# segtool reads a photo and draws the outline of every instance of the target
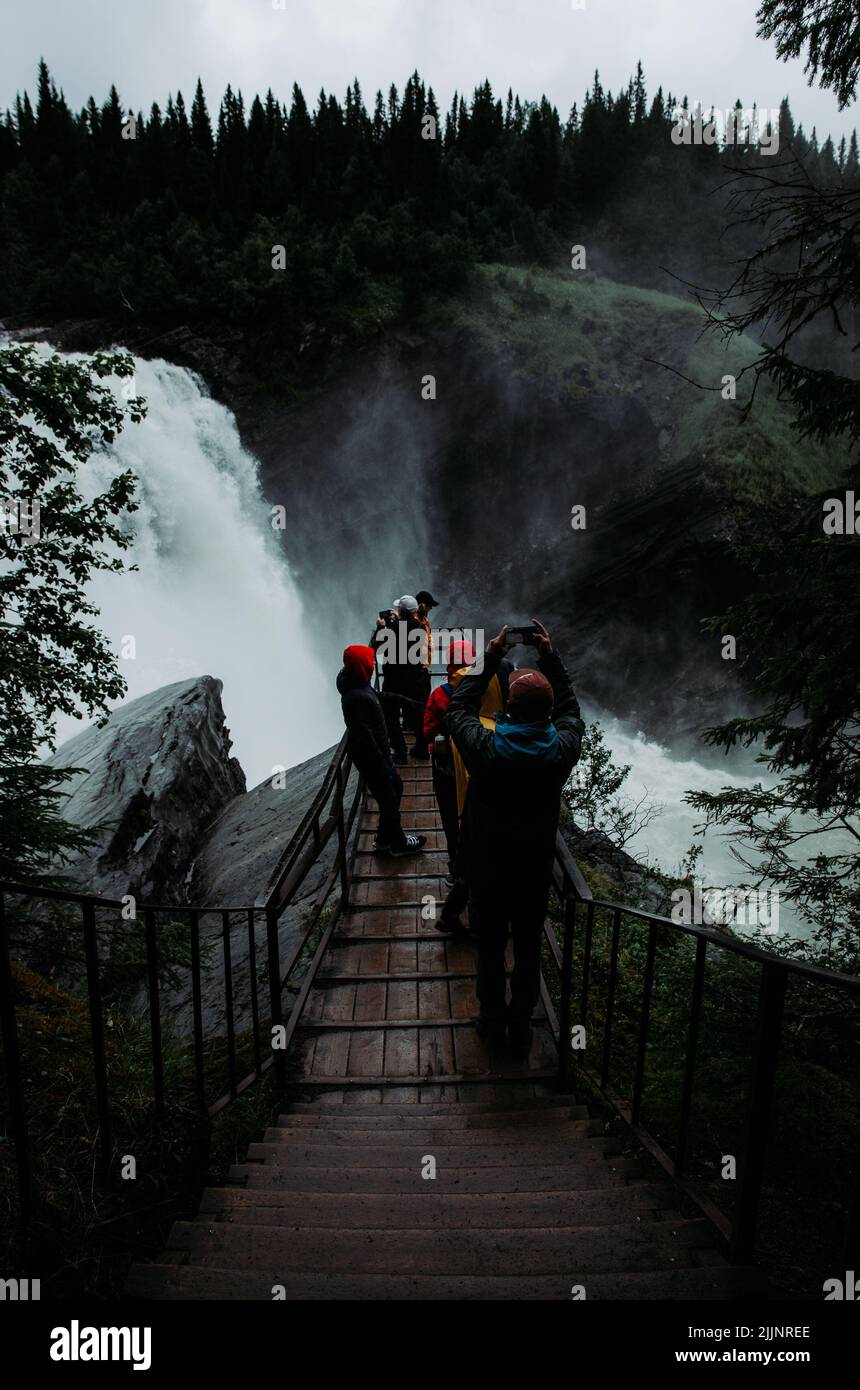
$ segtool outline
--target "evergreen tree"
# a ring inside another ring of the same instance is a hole
[[[762,0],[758,13],[759,37],[776,38],[776,52],[784,61],[806,55],[805,70],[808,74],[810,86],[817,79],[820,86],[834,91],[842,109],[855,99],[860,58],[860,9],[854,0]]]
[[[43,358],[32,346],[15,345],[0,350],[0,492],[29,508],[37,501],[41,512],[34,534],[0,532],[0,727],[0,875],[32,878],[56,871],[60,862],[87,847],[97,836],[62,819],[63,787],[77,769],[54,770],[40,761],[44,747],[55,747],[54,720],[59,713],[107,714],[108,702],[122,696],[125,686],[106,638],[91,624],[97,611],[85,592],[92,573],[123,570],[121,554],[132,542],[123,518],[135,509],[133,475],[122,472],[90,500],[83,497],[78,478],[95,451],[114,438],[126,421],[142,419],[143,402],[136,398],[122,407],[102,382],[108,375],[132,376],[134,363],[129,356],[97,354],[88,361],[70,361],[55,353]]]
[[[841,955],[836,962],[856,970],[860,955],[860,666],[856,636],[860,619],[860,544],[851,526],[831,535],[823,524],[829,498],[771,497],[761,515],[746,518],[747,541],[739,552],[757,578],[752,594],[712,625],[712,631],[738,633],[760,709],[753,716],[733,719],[708,731],[709,742],[725,748],[755,745],[771,779],[769,785],[696,794],[691,801],[711,822],[731,831],[738,855],[754,874],[771,879]],[[734,212],[759,234],[732,286],[714,294],[708,305],[720,335],[739,335],[765,323],[769,334],[753,367],[756,376],[772,379],[793,407],[799,436],[847,446],[851,461],[841,485],[828,490],[833,502],[860,494],[860,389],[854,376],[807,364],[802,335],[824,318],[857,350],[860,285],[860,189],[849,186],[828,137],[819,153],[814,129],[802,169],[780,182],[753,166],[741,179]],[[809,44],[808,70],[848,102],[855,90],[857,23],[852,7],[766,1],[760,12],[764,31],[777,35],[780,56],[794,55]],[[819,837],[813,858],[804,860],[800,853],[813,832]],[[799,129],[794,149],[804,147]]]
[[[199,77],[191,110],[191,142],[194,148],[207,160],[211,159],[214,152],[214,142],[210,119],[202,86],[202,82]]]

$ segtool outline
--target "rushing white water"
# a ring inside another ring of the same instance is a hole
[[[160,361],[136,360],[133,393],[145,397],[148,413],[141,425],[128,424],[111,449],[81,469],[80,486],[87,496],[102,488],[119,469],[131,469],[137,477],[139,510],[130,518],[135,542],[125,558],[139,567],[136,573],[96,575],[88,591],[101,613],[98,623],[119,653],[127,636],[135,639],[135,658],[120,660],[130,699],[186,677],[210,674],[223,680],[223,702],[234,747],[251,786],[270,775],[276,766],[290,767],[335,742],[343,730],[332,671],[324,671],[268,507],[261,494],[256,461],[242,446],[232,412],[210,398],[200,380],[186,369]],[[63,718],[57,729],[60,742],[79,730],[81,723]],[[117,394],[126,383],[115,381]]]
[[[584,717],[600,721],[615,764],[629,765],[631,771],[621,790],[623,796],[634,802],[645,796],[648,802],[661,806],[660,814],[640,831],[626,847],[634,857],[669,872],[675,872],[692,844],[701,845],[703,852],[697,871],[705,884],[727,886],[740,882],[741,869],[723,836],[711,830],[703,837],[696,837],[695,827],[704,819],[683,802],[686,793],[693,790],[715,792],[724,787],[748,787],[761,778],[759,770],[755,776],[743,776],[718,765],[706,765],[694,758],[674,756],[671,750],[639,732],[633,732],[604,711],[589,712]]]

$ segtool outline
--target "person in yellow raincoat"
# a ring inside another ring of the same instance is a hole
[[[447,666],[448,680],[430,694],[424,718],[424,735],[432,750],[433,783],[447,844],[449,872],[446,882],[450,890],[436,924],[437,929],[446,934],[463,932],[460,919],[468,901],[468,887],[463,877],[457,875],[456,867],[460,824],[462,820],[469,778],[465,765],[447,731],[445,717],[450,700],[461,679],[473,669],[476,658],[473,644],[467,640],[455,640],[451,644]],[[493,677],[482,700],[480,716],[485,727],[494,729],[496,715],[504,709],[508,673],[506,669]]]

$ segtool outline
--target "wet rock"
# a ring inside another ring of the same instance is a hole
[[[64,817],[81,827],[102,827],[97,847],[71,865],[69,871],[85,889],[109,898],[132,894],[142,902],[160,904],[188,902],[188,874],[210,824],[229,801],[245,792],[245,776],[237,760],[229,755],[231,744],[221,701],[221,682],[207,675],[163,687],[115,709],[103,727],[89,727],[63,744],[48,764],[81,769],[66,786],[68,795],[63,807]]]

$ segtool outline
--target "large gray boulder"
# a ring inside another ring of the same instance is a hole
[[[95,849],[73,863],[69,871],[85,889],[110,898],[130,893],[143,902],[170,904],[188,902],[190,871],[207,829],[226,804],[246,790],[245,776],[238,761],[229,755],[231,744],[221,701],[222,683],[210,676],[200,676],[160,688],[113,710],[103,728],[90,727],[67,741],[49,761],[51,766],[82,769],[66,786],[68,793],[62,812],[67,819],[83,827],[104,826]]]
[[[205,839],[193,864],[191,880],[191,900],[200,906],[252,905],[263,890],[282,852],[294,833],[321,784],[335,751],[333,746],[274,778],[267,779],[256,787],[226,803],[209,827]],[[312,870],[301,889],[302,897],[319,886],[321,875]]]
[[[199,908],[250,908],[262,894],[280,858],[317,793],[336,749],[332,747],[282,774],[274,787],[270,778],[248,792],[229,801],[211,826],[192,868],[191,899]],[[308,928],[320,889],[330,874],[337,848],[337,838],[331,839],[296,890],[292,900],[278,920],[278,941],[282,970]],[[200,917],[201,935],[206,960],[201,989],[204,1030],[209,1033],[222,1031],[226,1013],[226,995],[221,913],[205,911]],[[237,1033],[249,1025],[251,1013],[251,975],[247,913],[231,913],[230,953],[233,1014]],[[253,917],[261,1014],[268,1014],[267,943],[265,914],[259,910]],[[191,982],[187,977],[168,1000],[175,1030],[186,1033],[191,1027]],[[306,963],[303,958],[292,973],[284,998],[284,1009],[288,1012],[290,996],[298,989]],[[355,790],[354,774],[347,789],[347,807]]]
[[[97,847],[68,868],[82,889],[110,899],[132,893],[139,903],[168,908],[199,907],[203,966],[201,984],[204,1031],[209,1036],[223,1032],[226,1015],[222,909],[250,908],[264,891],[282,855],[320,787],[335,750],[331,748],[246,792],[243,770],[230,753],[231,742],[224,720],[220,681],[206,676],[163,687],[114,710],[103,729],[89,728],[64,744],[50,761],[53,766],[81,768],[70,783],[63,814],[79,826],[104,826]],[[332,839],[312,867],[278,922],[281,963],[291,955],[306,929],[320,889],[331,869],[338,844]],[[252,1001],[247,913],[233,911],[230,917],[230,952],[234,1021],[238,1032],[248,1025]],[[189,970],[181,968],[172,986],[161,994],[165,1021],[175,1033],[188,1034],[192,1025],[192,982]],[[255,913],[256,968],[262,1013],[268,1010],[266,927],[264,913]],[[158,924],[190,922],[186,912],[158,913]],[[354,774],[347,789],[350,800],[356,787]],[[113,927],[122,932],[123,924],[117,912]]]

